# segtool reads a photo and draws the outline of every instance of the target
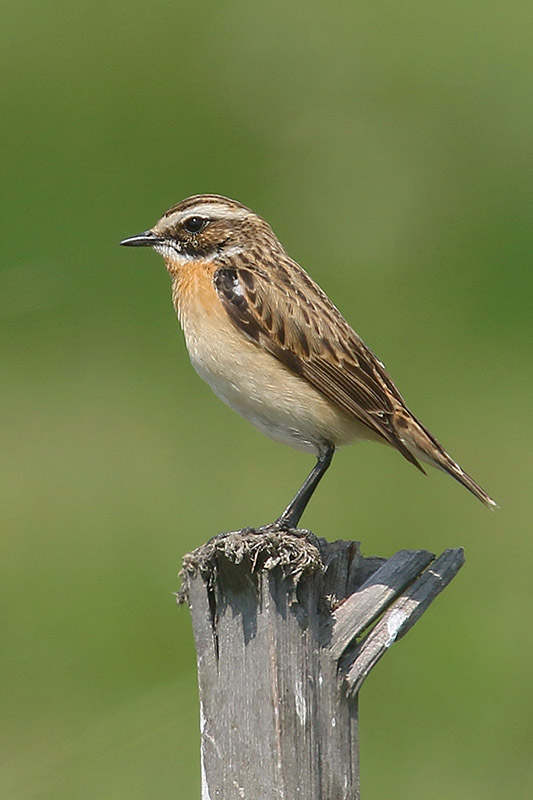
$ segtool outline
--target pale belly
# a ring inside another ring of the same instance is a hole
[[[303,379],[293,374],[273,356],[245,337],[233,325],[210,286],[198,287],[193,303],[181,304],[180,318],[192,364],[197,372],[209,385],[217,396],[269,437],[300,450],[316,454],[322,452],[327,444],[339,446],[360,438],[368,438],[368,430],[335,406]]]
[[[191,353],[191,361],[196,371],[209,385],[216,395],[270,438],[306,452],[317,454],[323,450],[326,444],[343,445],[358,437],[354,422],[341,412],[337,412],[329,402],[298,378],[293,376],[269,354],[261,352],[254,344],[249,343],[254,352],[245,354],[242,344],[238,353],[229,358],[219,357],[214,361],[205,357],[205,352]]]

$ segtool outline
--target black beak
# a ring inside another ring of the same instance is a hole
[[[162,240],[150,230],[148,230],[139,234],[124,239],[118,243],[122,246],[140,247],[143,246],[153,246]]]

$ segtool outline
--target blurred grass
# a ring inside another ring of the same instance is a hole
[[[213,398],[191,371],[171,307],[167,277],[155,255],[117,249],[118,239],[148,227],[171,203],[193,192],[219,191],[247,203],[270,221],[289,250],[316,277],[387,366],[414,410],[503,506],[492,516],[450,480],[433,473],[425,480],[388,449],[363,445],[340,453],[304,519],[321,535],[360,537],[365,552],[386,555],[401,547],[466,546],[467,567],[426,619],[377,670],[362,695],[362,777],[365,797],[462,798],[530,797],[533,787],[530,748],[530,592],[531,350],[531,44],[529,4],[340,2],[333,5],[221,3],[37,3],[5,3],[0,34],[2,110],[2,389],[2,596],[4,606],[2,685],[7,692],[0,791],[12,800],[199,796],[199,770],[194,654],[187,614],[173,605],[180,556],[218,530],[266,521],[278,513],[310,467],[309,459],[268,441]]]

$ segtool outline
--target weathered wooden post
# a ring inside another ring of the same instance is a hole
[[[357,800],[360,796],[359,781],[357,696],[372,667],[399,637],[404,635],[465,562],[462,549],[447,550],[438,558],[426,551],[400,551],[390,559],[362,558],[357,541],[327,542],[306,531],[277,532],[243,530],[216,538],[184,558],[180,599],[188,602],[192,617],[198,664],[201,734],[202,800]]]

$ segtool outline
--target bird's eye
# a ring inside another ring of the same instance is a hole
[[[191,216],[184,221],[184,226],[186,230],[190,233],[196,233],[200,232],[204,228],[208,221],[205,218],[197,216]]]

